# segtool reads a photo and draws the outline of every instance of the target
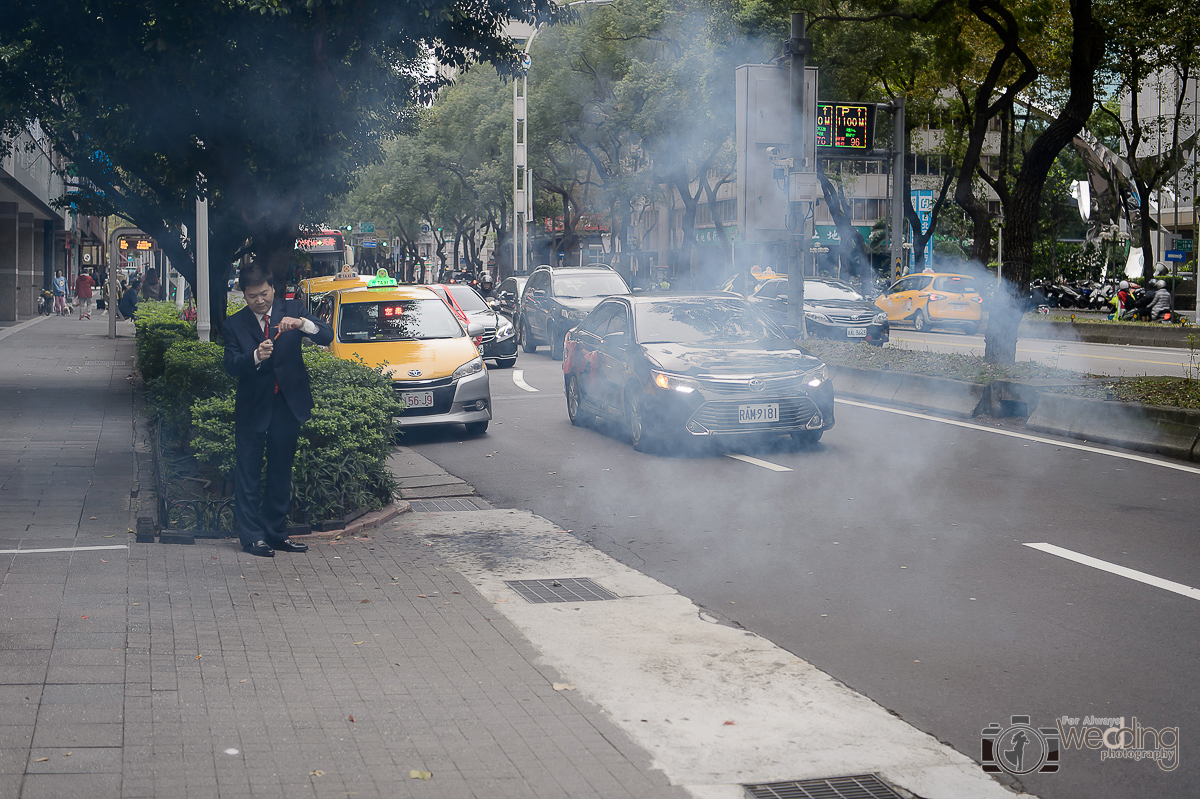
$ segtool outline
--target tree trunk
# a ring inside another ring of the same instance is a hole
[[[1024,299],[1028,294],[1040,200],[1048,172],[1061,151],[1085,125],[1095,105],[1094,77],[1104,55],[1106,37],[1103,29],[1093,16],[1091,0],[1071,0],[1072,28],[1072,45],[1069,75],[1070,95],[1060,114],[1035,140],[1027,153],[1013,190],[1004,231],[1006,254],[1002,282],[990,306],[985,342],[985,358],[991,362],[1015,363],[1017,331],[1024,309]]]

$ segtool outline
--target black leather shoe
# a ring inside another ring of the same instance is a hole
[[[309,548],[307,544],[293,541],[289,539],[283,539],[271,545],[277,550],[280,551],[295,553],[302,553],[307,552]]]
[[[275,553],[274,549],[263,540],[259,540],[247,545],[243,545],[244,551],[255,556],[264,557],[273,557]]]

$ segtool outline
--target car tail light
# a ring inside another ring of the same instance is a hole
[[[973,301],[982,305],[983,303],[983,298],[980,296],[976,296],[969,298]]]
[[[934,293],[928,293],[928,301],[936,301],[948,299],[949,298],[945,295]]]

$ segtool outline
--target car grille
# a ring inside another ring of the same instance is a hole
[[[698,423],[713,433],[792,429],[804,426],[819,411],[815,403],[807,396],[779,397],[764,396],[755,398],[756,403],[778,403],[780,407],[780,417],[778,421],[752,424],[743,424],[739,422],[739,405],[746,404],[745,400],[718,400],[706,402],[692,414],[691,421]]]
[[[750,387],[751,379],[700,379],[699,381],[706,392],[728,395],[738,395],[757,400],[767,393],[804,391],[804,375],[793,375],[784,377],[770,378],[761,378],[762,387],[755,390]]]
[[[831,313],[827,311],[822,311],[832,323],[847,324],[867,324],[871,322],[875,316],[875,312]]]
[[[456,388],[452,377],[446,377],[429,380],[413,380],[393,381],[393,387],[400,399],[405,392],[425,391],[432,390],[434,395],[434,403],[432,407],[407,409],[403,412],[402,416],[417,416],[432,415],[448,413],[451,409]]]
[[[497,336],[497,328],[487,328],[482,337],[482,343],[487,344],[495,341]]]

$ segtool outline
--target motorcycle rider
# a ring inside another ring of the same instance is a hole
[[[1161,319],[1170,309],[1171,303],[1171,293],[1166,287],[1166,282],[1160,279],[1155,282],[1157,288],[1151,301],[1150,310],[1150,318],[1153,320]]]

